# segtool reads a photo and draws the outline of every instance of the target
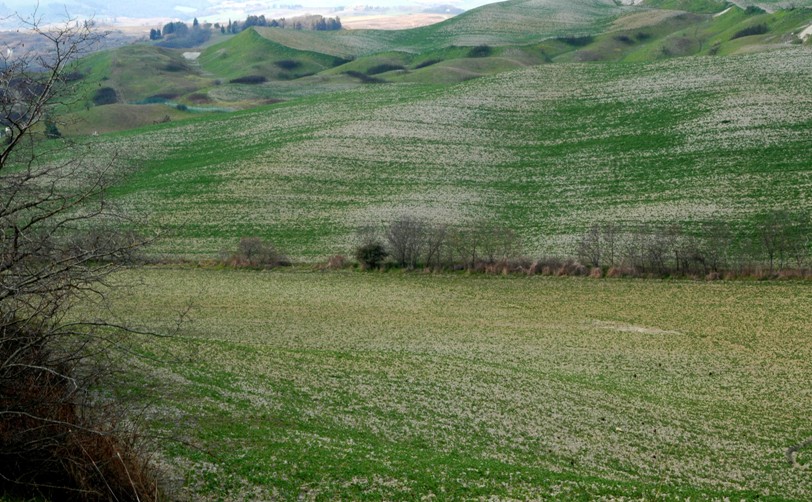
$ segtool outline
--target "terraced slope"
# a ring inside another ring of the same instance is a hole
[[[117,137],[114,142],[129,155],[140,156],[142,168],[116,195],[137,212],[148,208],[156,222],[173,231],[161,249],[182,255],[210,256],[247,234],[270,238],[295,257],[317,257],[347,252],[357,226],[379,223],[406,213],[452,224],[486,218],[518,230],[529,253],[571,252],[573,236],[595,221],[671,223],[728,220],[748,232],[759,213],[776,208],[809,208],[812,113],[812,50],[800,47],[740,56],[679,58],[657,63],[545,65],[499,74],[448,88],[407,84],[372,86],[304,99],[235,116],[165,126]]]

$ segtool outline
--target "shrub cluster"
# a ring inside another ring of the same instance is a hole
[[[438,63],[442,62],[442,60],[440,59],[429,59],[427,60],[422,62],[414,66],[415,69],[419,69],[431,66]]]
[[[118,97],[116,92],[114,88],[108,87],[102,87],[97,90],[94,94],[92,98],[93,103],[98,106],[113,104],[118,103]]]
[[[242,237],[239,242],[236,251],[232,252],[226,251],[221,251],[221,263],[234,267],[271,268],[281,266],[289,266],[290,262],[284,255],[276,249],[274,245],[257,237]]]
[[[513,259],[518,255],[518,239],[514,231],[504,227],[483,222],[466,226],[452,227],[447,225],[431,223],[421,219],[409,216],[403,216],[394,220],[379,232],[367,229],[362,232],[362,244],[357,247],[354,254],[357,260],[366,268],[377,268],[382,265],[412,269],[424,267],[434,269],[474,269]]]
[[[107,500],[136,501],[158,500],[161,496],[154,469],[142,449],[142,442],[127,422],[125,412],[113,404],[105,405],[88,391],[91,383],[80,377],[76,369],[80,358],[71,359],[64,352],[52,350],[48,339],[37,333],[7,322],[0,326],[0,358],[16,362],[2,366],[0,373],[0,410],[4,411],[0,425],[0,486],[11,493],[23,497],[29,495],[33,488],[41,496],[51,500]],[[97,371],[90,371],[90,377],[98,376]],[[88,374],[86,364],[83,374]]]
[[[298,61],[290,59],[280,60],[275,62],[274,65],[281,69],[286,70],[291,70],[295,69],[302,64]]]
[[[382,79],[373,77],[361,72],[353,70],[349,70],[344,72],[344,74],[357,79],[361,82],[365,84],[369,84],[386,83],[386,81]]]
[[[229,80],[229,82],[239,84],[246,84],[253,85],[265,83],[268,79],[264,76],[258,75],[249,75]]]
[[[748,36],[764,34],[768,32],[769,30],[766,24],[761,23],[743,29],[736,32],[731,38],[731,40]]]
[[[468,57],[473,58],[485,57],[489,56],[493,53],[493,49],[487,45],[479,45],[471,48],[468,52]]]
[[[556,39],[568,45],[576,47],[582,47],[591,44],[594,40],[593,36],[585,35],[587,36],[565,36],[559,37]]]

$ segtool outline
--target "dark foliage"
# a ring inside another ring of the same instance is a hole
[[[274,65],[281,69],[286,70],[292,70],[302,65],[299,61],[288,59],[284,59],[286,60],[281,60],[274,63]]]
[[[743,29],[736,32],[731,38],[731,40],[748,36],[764,34],[768,32],[769,30],[766,24],[761,23]]]
[[[320,15],[311,15],[299,16],[292,18],[269,19],[262,15],[249,15],[245,21],[230,22],[224,29],[225,32],[236,34],[252,27],[270,27],[300,30],[321,31],[333,31],[342,29],[341,21],[338,17],[332,18],[326,18]]]
[[[369,76],[361,72],[353,70],[350,70],[343,73],[359,80],[365,84],[373,84],[386,83],[386,81],[382,79]]]
[[[189,67],[183,63],[175,62],[171,62],[160,68],[164,71],[173,73],[184,72],[189,71]]]
[[[567,36],[559,37],[558,40],[568,45],[576,47],[582,47],[590,44],[594,41],[594,37],[589,35],[585,36]]]
[[[97,90],[94,94],[92,100],[95,105],[100,106],[118,103],[118,97],[116,92],[114,88],[108,87],[102,87]]]
[[[198,26],[191,29],[182,22],[175,22],[164,27],[163,38],[157,45],[161,47],[172,48],[190,48],[197,47],[208,41],[211,37],[212,31],[208,29]],[[169,32],[166,31],[168,26],[174,26],[173,31]]]
[[[202,93],[194,93],[188,96],[189,101],[199,104],[204,104],[209,103],[213,100],[206,94]]]
[[[468,57],[474,58],[485,57],[490,56],[493,52],[493,48],[487,45],[479,45],[472,48],[468,51]]]
[[[387,251],[380,242],[369,242],[358,247],[355,252],[355,259],[366,269],[376,269],[381,265],[388,255]]]
[[[80,81],[84,78],[84,74],[82,72],[78,71],[73,71],[66,75],[65,76],[65,81],[69,83],[74,82]]]
[[[418,69],[419,69],[434,65],[443,61],[440,59],[429,59],[418,64],[413,68]]]
[[[243,84],[255,85],[260,84],[267,82],[267,78],[265,76],[257,75],[251,75],[232,79],[230,81],[230,83]]]

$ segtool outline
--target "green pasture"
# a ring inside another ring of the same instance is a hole
[[[192,321],[173,339],[147,339],[135,349],[151,357],[133,362],[131,382],[151,405],[145,415],[162,444],[161,464],[175,481],[174,488],[195,499],[266,500],[270,498],[408,500],[428,498],[592,500],[596,498],[802,500],[812,496],[809,470],[789,465],[785,449],[811,436],[809,384],[812,289],[802,282],[694,282],[310,271],[302,269],[282,272],[158,268],[119,273],[113,299],[118,319],[161,331],[172,327],[171,314],[193,304]],[[797,462],[808,466],[812,452],[801,450]]]

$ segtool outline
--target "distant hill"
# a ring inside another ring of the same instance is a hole
[[[800,42],[799,33],[812,23],[812,10],[803,8],[766,13],[758,9],[745,10],[718,0],[650,0],[634,5],[618,5],[612,0],[512,0],[479,8],[435,25],[409,30],[362,30],[314,31],[255,27],[236,36],[215,32],[202,48],[169,49],[147,44],[129,46],[88,58],[83,71],[86,99],[73,108],[78,121],[64,133],[71,135],[118,130],[178,117],[177,110],[188,113],[244,109],[273,102],[338,91],[371,83],[408,83],[445,85],[538,64],[613,61],[653,61],[696,54],[717,55],[763,50]],[[116,102],[123,119],[117,122],[112,111],[89,113],[85,109]],[[123,112],[127,106],[164,103],[168,108],[150,107],[149,111]],[[100,87],[107,94],[101,99],[96,98]]]

